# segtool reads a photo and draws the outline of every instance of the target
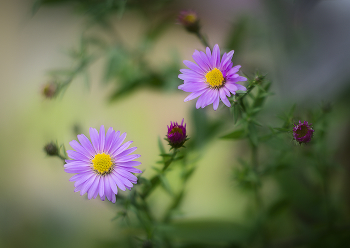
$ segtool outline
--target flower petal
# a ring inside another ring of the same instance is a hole
[[[124,142],[125,139],[127,134],[124,132],[120,137],[116,139],[112,146],[112,148],[111,148],[109,153],[112,154],[119,149],[120,145]]]
[[[104,151],[105,145],[105,130],[104,125],[101,125],[100,129],[99,138],[99,151],[102,152]]]
[[[69,143],[73,149],[77,151],[79,153],[83,155],[87,158],[89,159],[91,158],[90,153],[79,144],[76,140],[73,140],[70,142]]]
[[[96,154],[92,145],[88,138],[83,134],[79,134],[81,135],[77,135],[78,139],[81,144],[85,149],[87,152],[88,150],[89,155],[93,157]]]
[[[117,165],[120,166],[129,167],[138,166],[142,164],[141,162],[137,161],[129,161],[127,162],[117,162]]]
[[[134,155],[131,155],[120,157],[117,158],[117,163],[122,162],[127,162],[138,158],[142,155],[136,154],[132,154]]]
[[[80,192],[80,194],[81,196],[85,194],[90,188],[94,181],[97,175],[93,174],[88,180],[86,180]]]
[[[113,179],[116,183],[119,189],[121,189],[123,191],[127,190],[126,189],[124,184],[120,179],[118,174],[114,171],[110,174],[113,178]]]
[[[215,94],[215,98],[213,104],[213,109],[216,111],[219,105],[219,101],[220,99],[218,90],[216,90],[214,94]]]
[[[205,73],[205,70],[200,67],[196,64],[190,61],[186,60],[183,61],[183,62],[187,67],[196,72],[199,74],[201,74]]]
[[[129,141],[127,142],[122,145],[110,155],[114,156],[112,157],[116,157],[116,156],[124,151],[125,151],[125,149],[129,147],[132,142],[133,144],[133,141]]]
[[[128,155],[133,152],[137,149],[137,147],[133,147],[124,151],[119,154],[116,154],[120,157],[122,157]]]
[[[230,83],[226,83],[225,86],[231,93],[235,93],[238,89],[235,84]]]
[[[88,160],[90,159],[80,153],[77,152],[72,150],[67,150],[67,152],[68,156],[74,160],[78,160],[87,162],[88,164],[90,160]]]
[[[202,90],[207,88],[209,86],[205,83],[187,83],[183,84],[179,86],[178,85],[178,89],[182,90],[186,92],[194,92]]]
[[[213,49],[213,51],[211,59],[211,64],[216,68],[218,68],[220,64],[220,50],[218,44],[216,44]]]
[[[199,91],[194,92],[187,96],[184,100],[184,102],[186,102],[190,100],[192,100],[196,98],[202,94],[207,90],[207,88]]]
[[[108,177],[111,175],[107,175],[109,176],[105,176],[104,179],[104,187],[105,195],[110,202],[112,200],[112,196],[113,192],[112,192]]]
[[[88,192],[88,197],[89,201],[95,194],[97,190],[98,192],[98,185],[100,180],[100,176],[96,176],[93,183],[89,189]]]
[[[231,107],[231,103],[230,102],[227,98],[224,88],[221,88],[219,91],[220,96],[221,100],[227,107]]]
[[[89,130],[91,141],[95,150],[96,153],[99,153],[99,135],[97,130],[93,128],[90,128]]]
[[[115,132],[111,126],[107,131],[106,138],[106,140],[103,152],[108,153],[109,150],[111,146],[112,142],[114,138],[114,134]]]
[[[118,189],[116,185],[116,183],[113,178],[114,177],[110,176],[106,178],[109,180],[109,183],[114,194],[118,194]]]

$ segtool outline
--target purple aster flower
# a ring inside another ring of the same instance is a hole
[[[98,194],[103,202],[106,196],[109,201],[116,202],[116,195],[118,192],[118,188],[124,191],[127,189],[131,190],[133,184],[137,184],[137,177],[131,173],[141,173],[142,171],[133,167],[142,163],[133,160],[140,157],[138,154],[128,155],[137,149],[137,147],[128,148],[132,141],[122,144],[126,137],[126,133],[120,135],[120,131],[115,132],[112,127],[109,128],[106,135],[103,124],[100,128],[100,134],[95,128],[90,128],[90,135],[91,141],[83,134],[77,135],[79,142],[75,140],[70,142],[71,147],[76,150],[67,150],[68,156],[73,160],[66,160],[65,169],[66,173],[78,173],[69,179],[75,182],[75,192],[80,191],[80,195],[88,194],[88,199],[96,198]]]
[[[213,104],[214,111],[218,108],[220,99],[226,106],[230,107],[231,105],[227,97],[231,96],[231,94],[236,94],[236,90],[246,91],[245,87],[236,83],[238,82],[247,80],[248,79],[237,74],[241,66],[239,65],[233,67],[233,63],[231,61],[234,51],[233,50],[228,53],[224,53],[220,62],[220,50],[218,45],[216,44],[213,49],[212,54],[209,47],[206,48],[206,53],[196,50],[193,55],[193,59],[197,64],[186,60],[182,62],[191,69],[180,69],[181,74],[177,76],[185,82],[181,85],[178,88],[186,92],[193,92],[185,98],[185,102],[193,99],[199,97],[196,104],[196,108],[203,108],[208,105]]]
[[[310,141],[313,135],[314,130],[310,127],[311,123],[310,124],[306,121],[305,120],[303,124],[299,119],[299,124],[294,126],[293,131],[293,136],[296,141],[300,143],[298,144],[305,143],[306,143]]]
[[[184,125],[183,126],[184,120],[183,118],[180,126],[177,122],[171,122],[170,128],[168,125],[168,131],[165,140],[167,140],[172,148],[179,148],[183,146],[187,139],[186,130],[186,124]]]

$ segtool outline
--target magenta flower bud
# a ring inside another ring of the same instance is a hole
[[[301,143],[306,143],[310,141],[313,135],[314,130],[311,127],[307,121],[303,121],[305,122],[303,124],[299,119],[299,124],[294,126],[293,131],[293,136],[296,141],[301,145]]]
[[[170,128],[168,125],[168,131],[165,140],[167,140],[172,148],[179,148],[183,146],[187,139],[186,130],[186,124],[184,125],[183,126],[184,120],[183,118],[180,126],[177,122],[171,122]]]

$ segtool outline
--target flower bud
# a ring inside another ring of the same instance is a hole
[[[51,81],[49,82],[48,82],[43,86],[42,91],[42,95],[46,98],[50,99],[54,97],[57,93],[57,89],[58,89],[57,85],[58,84],[52,81]]]
[[[301,143],[306,143],[310,141],[313,135],[314,130],[310,127],[311,123],[310,124],[306,121],[305,120],[303,124],[299,119],[299,124],[294,126],[293,131],[293,136],[296,141],[301,145]]]
[[[47,155],[52,156],[57,156],[59,151],[58,147],[57,146],[57,145],[52,142],[48,143],[48,144],[44,146],[44,151],[45,151]]]
[[[177,19],[179,24],[183,25],[186,29],[188,31],[194,33],[199,33],[200,27],[199,20],[196,12],[191,10],[183,10],[185,11],[181,11]]]
[[[180,126],[177,122],[171,122],[170,128],[168,125],[168,132],[165,139],[166,140],[168,141],[170,146],[173,148],[179,148],[183,146],[187,139],[186,130],[186,124],[184,125],[183,126],[184,120],[183,118]]]

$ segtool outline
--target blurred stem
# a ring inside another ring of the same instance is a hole
[[[73,71],[72,75],[69,76],[63,83],[59,85],[59,91],[63,90],[67,90],[66,89],[77,75],[83,71],[90,65],[94,62],[100,57],[98,56],[91,56],[89,59],[85,58],[84,58],[80,61],[78,65]]]
[[[160,178],[158,174],[154,176],[153,177],[150,181],[151,186],[145,189],[143,193],[141,194],[141,198],[143,199],[147,198],[148,195],[158,186],[160,182]],[[164,162],[164,166],[162,170],[162,172],[163,174],[166,170],[174,160],[177,153],[178,149],[174,149],[174,150],[171,156],[168,160]]]
[[[200,39],[201,43],[206,47],[210,47],[208,42],[204,35],[199,31],[197,33],[196,31],[196,36]]]
[[[69,159],[64,156],[60,154],[58,154],[57,157],[61,159],[65,165],[65,160],[67,159]]]
[[[259,177],[258,170],[258,148],[256,145],[252,144],[251,143],[252,157],[252,166],[256,176]],[[258,210],[261,209],[261,199],[259,191],[259,187],[258,184],[260,180],[258,178],[258,182],[255,184],[255,188],[254,193],[255,191],[255,196],[256,206]]]
[[[270,242],[269,239],[269,234],[264,222],[264,213],[262,201],[260,193],[260,180],[258,170],[259,165],[258,161],[258,146],[254,144],[251,141],[251,146],[252,156],[251,158],[252,168],[257,178],[257,181],[254,188],[254,192],[257,211],[259,219],[258,220],[259,225],[261,229],[262,243],[262,247],[268,247]]]

